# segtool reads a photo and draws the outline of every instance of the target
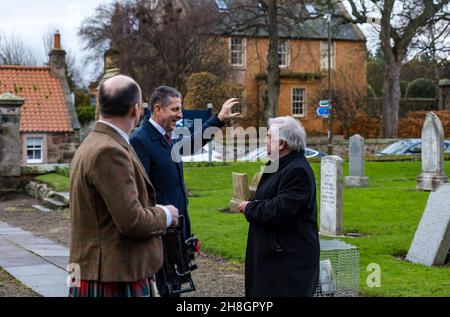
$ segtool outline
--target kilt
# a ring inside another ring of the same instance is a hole
[[[151,278],[141,280],[132,282],[109,282],[91,281],[81,280],[78,288],[73,286],[69,288],[69,297],[152,297],[151,286]]]

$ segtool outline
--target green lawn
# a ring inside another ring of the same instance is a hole
[[[425,207],[429,193],[415,191],[416,177],[421,171],[421,162],[368,162],[366,166],[366,173],[370,178],[370,187],[362,189],[345,189],[343,206],[344,212],[344,232],[361,232],[365,237],[357,238],[346,238],[342,240],[357,246],[360,252],[360,288],[363,296],[450,296],[450,267],[428,267],[407,262],[402,259],[407,252]],[[248,173],[250,179],[260,168],[260,163],[234,163],[225,166],[207,167],[199,167],[189,164],[185,164],[185,177],[188,189],[191,194],[189,208],[193,230],[200,238],[203,251],[226,257],[233,260],[243,262],[244,258],[248,225],[242,214],[232,214],[221,212],[220,209],[227,209],[232,195],[231,180],[231,172]],[[369,263],[378,263],[381,268],[381,288],[368,288],[365,281],[370,273],[366,270]],[[43,181],[50,183],[55,182],[61,189],[68,185],[68,178],[55,174],[38,177]],[[320,163],[312,163],[318,185],[320,177]],[[446,161],[446,174],[450,176],[450,162]],[[344,166],[344,175],[348,175],[348,162]]]
[[[346,238],[342,240],[357,246],[360,251],[360,286],[362,294],[366,296],[450,296],[450,267],[438,268],[412,264],[401,259],[407,252],[427,202],[428,193],[415,191],[415,180],[421,169],[420,162],[375,162],[366,164],[366,173],[370,178],[370,187],[362,189],[345,189],[343,206],[344,214],[344,232],[358,232],[365,235],[361,238]],[[239,163],[217,168],[202,168],[185,166],[185,176],[188,188],[192,195],[189,208],[194,232],[200,237],[203,250],[243,262],[244,256],[248,224],[241,214],[229,214],[218,211],[228,207],[232,193],[231,184],[231,171],[248,173],[250,179],[259,169],[259,164],[251,163]],[[369,263],[378,263],[381,268],[381,288],[367,288],[366,281],[369,273],[366,269]],[[320,170],[320,163],[312,164],[319,184]],[[450,162],[446,162],[446,173],[450,176]],[[344,174],[348,174],[348,164],[344,164]]]

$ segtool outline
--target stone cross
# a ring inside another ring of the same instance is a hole
[[[349,141],[349,155],[350,175],[345,178],[345,183],[347,187],[367,187],[369,182],[368,177],[364,176],[364,159],[365,151],[364,138],[357,134],[351,137]]]
[[[422,173],[417,178],[417,184],[416,189],[424,191],[435,191],[441,184],[448,182],[448,179],[444,171],[444,133],[442,124],[438,117],[433,112],[429,112],[426,116],[425,122],[422,131],[422,148],[421,152],[422,164]]]
[[[20,139],[20,107],[24,104],[25,100],[9,93],[5,93],[0,96],[0,189],[6,191],[15,190],[19,180],[22,151]]]
[[[435,191],[430,194],[426,208],[416,231],[410,248],[406,257],[408,261],[415,263],[423,264],[428,266],[445,264],[450,248],[450,184],[444,184]]]
[[[232,174],[233,192],[233,196],[230,202],[230,211],[235,213],[240,211],[239,210],[239,204],[243,201],[247,200],[250,198],[249,187],[247,178],[247,174],[235,173],[234,171]]]
[[[343,234],[342,215],[343,172],[343,160],[338,156],[327,156],[321,159],[321,176],[320,199],[320,233],[325,235],[334,236],[340,236]]]

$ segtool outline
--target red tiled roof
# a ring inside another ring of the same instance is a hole
[[[25,103],[20,109],[20,132],[69,132],[73,131],[70,118],[61,84],[59,80],[51,75],[49,67],[24,66],[8,66],[0,65],[0,94],[8,92],[21,97],[25,99]]]

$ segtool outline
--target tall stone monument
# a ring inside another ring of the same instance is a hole
[[[7,192],[16,190],[18,183],[19,185],[21,156],[22,152],[20,138],[20,108],[24,103],[24,99],[13,95],[9,93],[5,93],[0,96],[0,192]]]
[[[448,182],[448,178],[445,174],[444,169],[444,133],[442,124],[438,117],[433,112],[429,112],[426,116],[425,122],[422,131],[422,150],[421,154],[422,162],[422,173],[418,176],[416,189],[424,191],[434,191],[441,185]]]
[[[320,233],[329,236],[339,236],[343,235],[342,212],[343,176],[343,160],[338,156],[332,156],[334,155],[322,158],[321,163],[321,176],[320,199]]]
[[[250,197],[249,187],[247,178],[247,174],[235,173],[234,171],[232,174],[233,194],[233,196],[230,202],[230,211],[234,213],[238,213],[239,211],[239,206],[241,202],[249,199]]]
[[[369,183],[369,178],[364,175],[364,159],[365,151],[364,138],[357,134],[351,137],[349,141],[349,163],[350,167],[349,176],[345,176],[345,185],[348,187],[367,187]]]
[[[416,263],[423,264],[428,266],[445,264],[450,248],[450,184],[444,184],[435,191],[430,194],[426,208],[416,231],[410,248],[406,257],[407,260]]]

